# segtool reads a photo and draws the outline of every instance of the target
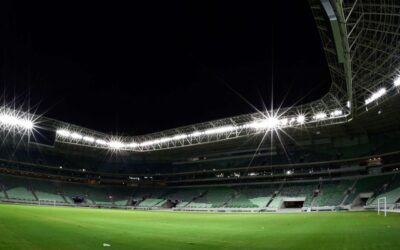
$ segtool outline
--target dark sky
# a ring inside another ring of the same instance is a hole
[[[50,117],[105,132],[136,135],[250,112],[254,110],[237,94],[237,92],[261,110],[264,102],[270,107],[272,82],[275,106],[284,101],[284,105],[291,105],[300,100],[304,102],[316,99],[325,93],[329,87],[330,78],[319,38],[307,0],[267,1],[173,1],[131,1],[127,4],[100,1],[89,3],[65,1],[51,1],[3,2],[1,7],[0,72],[1,88],[7,101],[17,97],[19,101],[38,106],[38,111]]]

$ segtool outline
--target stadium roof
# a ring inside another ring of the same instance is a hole
[[[330,91],[319,100],[303,105],[269,110],[192,125],[140,136],[128,137],[116,137],[70,124],[46,118],[39,119],[42,126],[57,130],[57,142],[118,150],[147,151],[175,148],[227,140],[256,134],[260,134],[292,128],[310,128],[348,122],[356,116],[368,111],[371,107],[377,105],[388,97],[398,93],[400,66],[399,30],[400,26],[400,6],[395,0],[382,3],[371,0],[360,1],[356,0],[349,1],[333,0],[308,0],[321,38],[332,80]]]

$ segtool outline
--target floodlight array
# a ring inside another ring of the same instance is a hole
[[[395,79],[393,84],[395,87],[399,87],[400,85],[400,74],[399,77],[398,75],[396,79]]]
[[[219,126],[185,133],[178,133],[167,136],[156,138],[150,140],[134,141],[129,142],[125,139],[122,138],[118,139],[110,137],[106,138],[97,138],[94,136],[71,130],[65,129],[58,129],[56,132],[57,136],[64,141],[68,141],[77,144],[81,144],[104,148],[112,150],[132,150],[137,151],[148,150],[161,145],[172,144],[174,145],[179,142],[182,146],[182,142],[197,141],[201,141],[205,138],[217,138],[222,135],[235,137],[235,135],[239,136],[245,129],[250,134],[254,134],[281,130],[287,128],[301,127],[308,124],[315,123],[320,123],[332,119],[345,117],[349,114],[341,109],[336,109],[329,112],[325,111],[318,112],[314,115],[300,114],[286,117],[280,116],[267,116],[263,119],[259,119],[244,123]]]
[[[369,97],[365,100],[365,104],[367,105],[379,99],[386,94],[387,91],[386,88],[380,88],[380,89],[373,93],[372,93],[370,97]]]
[[[365,104],[366,106],[371,104],[372,103],[376,102],[383,97],[387,95],[392,95],[393,93],[397,94],[399,93],[400,81],[400,75],[397,75],[393,81],[393,85],[386,88],[384,87],[379,88],[379,89],[374,92],[371,93],[365,100]]]
[[[15,130],[24,132],[28,132],[32,130],[35,126],[31,116],[29,116],[29,114],[17,110],[5,108],[3,107],[4,108],[0,108],[0,129],[9,131],[11,130],[15,131]]]

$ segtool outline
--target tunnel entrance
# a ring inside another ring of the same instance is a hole
[[[304,203],[304,200],[300,200],[298,201],[284,201],[282,204],[282,208],[302,208]]]

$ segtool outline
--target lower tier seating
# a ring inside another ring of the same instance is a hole
[[[374,193],[372,194],[378,193],[381,188],[386,184],[390,182],[390,181],[393,177],[393,175],[383,175],[381,176],[374,176],[363,178],[358,179],[355,184],[354,187],[344,203],[346,205],[352,204],[354,200],[358,197],[360,193]]]
[[[163,205],[166,201],[165,199],[148,198],[144,200],[137,206],[140,207],[159,207]]]
[[[36,201],[36,199],[32,193],[31,191],[24,187],[16,187],[6,190],[7,193],[9,198],[12,199],[22,200],[31,201]]]
[[[371,205],[374,206],[378,205],[378,202],[379,198],[386,197],[386,202],[391,205],[396,204],[400,199],[400,187],[397,188],[392,190],[381,194],[375,197],[370,201],[367,202],[367,205]]]
[[[316,207],[332,206],[336,206],[340,205],[346,196],[346,192],[351,186],[354,182],[353,180],[344,180],[340,181],[336,181],[327,183],[322,183],[320,189],[320,191],[317,197],[315,198],[313,206]]]
[[[233,190],[229,188],[209,188],[204,195],[198,198],[193,202],[192,202],[188,205],[191,207],[222,207],[232,198],[233,194]]]
[[[394,204],[400,201],[400,175],[390,174],[356,179],[300,183],[286,183],[241,186],[233,187],[174,188],[135,188],[116,186],[101,186],[52,181],[18,177],[4,175],[0,175],[0,199],[36,203],[40,201],[54,201],[61,204],[78,202],[79,198],[84,200],[83,205],[104,206],[136,206],[140,208],[158,207],[197,208],[264,208],[281,209],[283,201],[285,208],[291,202],[300,201],[303,207],[335,207],[351,203],[359,194],[369,193],[367,205],[375,206],[380,197],[386,197],[388,204]]]

